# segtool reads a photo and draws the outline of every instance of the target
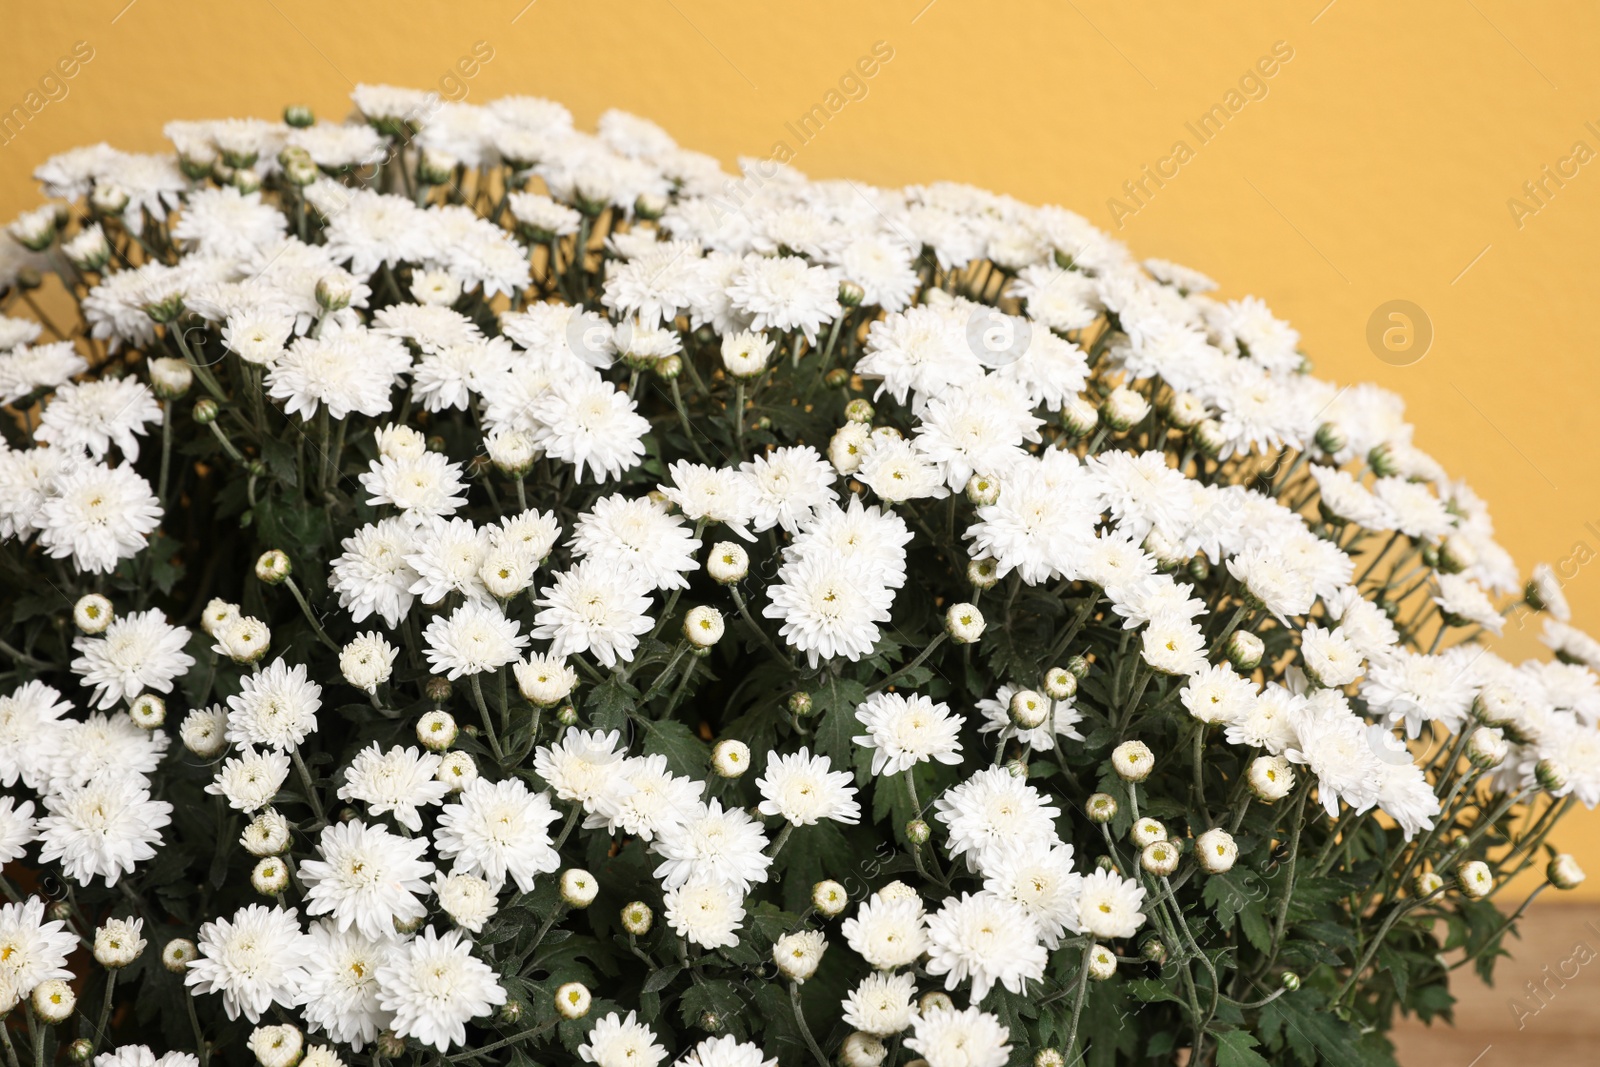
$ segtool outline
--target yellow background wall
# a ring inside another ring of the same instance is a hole
[[[36,203],[31,168],[55,151],[102,139],[129,150],[166,149],[159,127],[168,119],[278,114],[291,101],[340,118],[354,81],[393,81],[479,102],[514,91],[562,99],[585,126],[612,105],[657,119],[685,145],[730,160],[788,142],[802,171],[887,185],[950,178],[1076,209],[1136,248],[1200,268],[1222,281],[1225,295],[1258,294],[1298,327],[1320,373],[1339,381],[1373,379],[1407,396],[1420,443],[1492,501],[1502,538],[1522,564],[1569,559],[1578,623],[1600,633],[1600,567],[1577,564],[1600,555],[1595,303],[1600,261],[1600,160],[1572,162],[1577,141],[1600,154],[1600,6],[1583,2],[1317,0],[1188,4],[1071,0],[740,3],[731,0],[363,2],[329,0],[112,1],[32,6],[14,13],[0,39],[0,113],[19,103],[78,41],[87,41],[95,55],[25,127],[0,136],[0,217]],[[1414,301],[1430,318],[1435,336],[1425,359],[1404,367],[1379,361],[1365,339],[1373,309],[1394,298]],[[882,40],[894,57],[805,145],[789,130]],[[1280,42],[1293,55],[1205,145],[1188,129]],[[1123,191],[1181,140],[1194,155],[1139,205]],[[1563,843],[1600,877],[1600,816],[1570,821]],[[456,67],[482,41],[494,54],[469,80]],[[1533,627],[1508,636],[1509,655],[1535,648]],[[1529,200],[1523,183],[1543,180],[1550,194]],[[1558,189],[1545,166],[1571,174]],[[1112,216],[1111,197],[1136,210]]]

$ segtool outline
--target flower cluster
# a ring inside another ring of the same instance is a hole
[[[0,1003],[32,1013],[16,1040],[108,1067],[207,1067],[212,1056],[270,1067],[457,1060],[707,1067],[1065,1064],[1091,1046],[1100,1062],[1389,1062],[1384,1032],[1399,1011],[1444,1011],[1451,968],[1470,960],[1486,977],[1514,925],[1494,902],[1573,803],[1600,804],[1600,644],[1575,628],[1553,568],[1521,578],[1474,492],[1414,444],[1397,396],[1313,377],[1295,331],[1253,296],[1224,301],[1200,272],[1132,254],[1073,213],[947,183],[893,190],[809,179],[778,160],[745,160],[735,175],[638,116],[608,111],[591,135],[552,101],[515,96],[478,107],[390,86],[358,86],[352,119],[171,123],[172,154],[135,155],[101,144],[52,158],[35,172],[52,203],[17,217],[0,243],[0,285],[33,316],[0,318],[0,619],[0,860],[21,875],[0,912]],[[1554,659],[1513,665],[1483,640],[1538,614]],[[82,941],[99,969],[76,977],[99,1021],[76,1011],[69,958]],[[1571,889],[1584,874],[1552,849],[1544,884]]]

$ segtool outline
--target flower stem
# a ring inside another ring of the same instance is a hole
[[[470,675],[472,692],[481,716],[487,740],[497,763],[503,763],[504,756],[493,723],[491,716],[481,690],[481,683],[478,672]]]
[[[316,635],[326,647],[336,653],[342,651],[327,635],[321,626],[305,597],[292,576],[284,578],[284,584],[291,592]]]
[[[319,823],[326,825],[327,821],[320,799],[315,788],[313,779],[298,749],[291,749],[290,753],[293,764],[303,784],[307,794],[307,798]]]
[[[799,988],[799,983],[791,981],[789,985],[791,1005],[798,1026],[807,1045],[820,1067],[830,1067],[829,1061],[818,1045],[804,1017]]]

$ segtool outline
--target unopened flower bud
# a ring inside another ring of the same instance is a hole
[[[969,561],[967,569],[968,579],[974,589],[980,591],[990,589],[998,583],[998,568],[997,563],[994,559],[986,557]]]
[[[875,416],[875,411],[873,406],[867,399],[858,397],[850,400],[846,405],[844,411],[845,418],[851,423],[862,424],[869,424]]]
[[[70,1062],[77,1064],[87,1064],[94,1055],[94,1043],[85,1038],[78,1038],[69,1045],[67,1052]]]
[[[906,837],[911,843],[919,845],[926,843],[929,839],[931,832],[929,825],[925,820],[917,818],[908,821],[905,828]]]
[[[569,1019],[581,1018],[587,1014],[591,1005],[591,994],[584,984],[576,982],[569,982],[560,986],[556,992],[555,1000],[557,1009],[562,1016]]]
[[[879,1067],[887,1057],[888,1049],[878,1037],[861,1031],[855,1031],[847,1036],[840,1050],[839,1057],[841,1067]]]
[[[514,429],[501,428],[485,437],[484,442],[487,454],[496,468],[509,477],[518,478],[526,474],[532,467],[538,451],[530,434]]]
[[[193,418],[196,423],[203,426],[213,423],[219,415],[219,405],[209,397],[203,397],[194,404],[192,412]]]
[[[1494,883],[1493,875],[1487,864],[1482,861],[1471,861],[1462,865],[1457,872],[1457,884],[1463,895],[1473,899],[1482,899],[1493,889]]]
[[[1442,878],[1436,873],[1429,871],[1418,874],[1413,880],[1412,889],[1413,895],[1419,899],[1429,897],[1438,892],[1444,884]]]
[[[445,754],[435,775],[438,780],[449,786],[452,792],[459,791],[479,776],[475,762],[469,753],[458,749]]]
[[[986,622],[982,613],[976,606],[970,603],[960,603],[949,606],[946,613],[945,628],[951,639],[958,644],[972,644],[980,639],[986,627]]]
[[[228,623],[215,628],[213,634],[216,644],[216,650],[226,655],[234,662],[240,664],[249,664],[259,661],[269,649],[272,635],[265,623],[255,617],[241,616]]]
[[[290,829],[286,818],[276,810],[268,809],[255,817],[242,834],[241,841],[247,851],[258,857],[269,857],[281,855],[289,848],[291,841]]]
[[[1141,854],[1141,865],[1147,872],[1158,877],[1162,877],[1172,874],[1177,868],[1180,858],[1180,852],[1174,844],[1162,839],[1145,846]]]
[[[1571,890],[1577,888],[1585,879],[1585,873],[1572,855],[1564,853],[1555,856],[1548,865],[1546,872],[1549,882],[1560,890]]]
[[[96,931],[93,946],[94,959],[103,967],[114,970],[128,966],[137,960],[144,950],[147,943],[141,935],[142,919],[107,919]]]
[[[653,913],[651,908],[642,901],[633,901],[623,907],[621,911],[621,921],[625,931],[637,937],[647,934],[653,925]]]
[[[719,776],[731,779],[740,777],[748,770],[750,759],[750,751],[746,743],[733,739],[723,739],[717,743],[713,750],[712,759],[712,767]]]
[[[824,378],[825,385],[831,389],[842,389],[850,382],[850,373],[841,368],[835,368],[827,372]]]
[[[1235,630],[1228,638],[1225,649],[1228,660],[1237,669],[1243,672],[1253,671],[1259,666],[1264,654],[1264,642],[1254,634],[1244,630]]]
[[[802,718],[811,714],[814,708],[813,697],[806,691],[796,691],[791,693],[787,699],[787,707],[791,714],[798,718]]]
[[[441,709],[425,713],[417,722],[416,735],[419,742],[428,751],[439,753],[447,751],[453,746],[459,735],[458,726],[453,716],[448,712]]]
[[[113,620],[114,616],[113,606],[110,600],[101,594],[87,594],[79,599],[75,605],[73,614],[74,622],[79,631],[87,635],[96,635],[104,632]]]
[[[198,948],[192,940],[179,938],[167,942],[162,951],[162,963],[166,970],[173,973],[183,973],[198,956]]]
[[[1564,789],[1568,783],[1570,775],[1566,767],[1557,761],[1549,758],[1545,758],[1538,761],[1535,767],[1535,776],[1540,786],[1548,792],[1555,793]]]
[[[1347,444],[1347,438],[1339,426],[1332,422],[1323,422],[1315,432],[1315,442],[1318,448],[1328,455],[1332,455],[1343,451]]]
[[[286,864],[280,859],[274,856],[261,859],[253,869],[251,877],[252,886],[262,895],[275,895],[287,888],[289,877]]]
[[[152,693],[143,693],[131,703],[128,714],[135,724],[144,730],[155,730],[164,724],[166,716],[166,708],[162,697]]]
[[[1088,819],[1092,822],[1098,824],[1107,824],[1115,818],[1118,810],[1118,801],[1108,793],[1095,793],[1088,798],[1085,805],[1085,812]]]
[[[1124,386],[1117,386],[1107,397],[1099,412],[1101,420],[1107,427],[1118,432],[1126,431],[1146,418],[1150,410],[1150,405],[1143,395]]]
[[[848,893],[843,885],[831,879],[825,879],[814,884],[812,895],[812,903],[816,910],[825,917],[832,918],[843,912],[849,901]]]
[[[1208,418],[1196,424],[1190,432],[1191,440],[1202,455],[1214,460],[1218,458],[1227,444],[1227,437],[1220,424],[1216,420]]]
[[[520,1022],[524,1014],[525,1006],[521,1000],[515,999],[509,999],[499,1009],[496,1014],[497,1021],[503,1025],[514,1025]]]
[[[1301,980],[1297,973],[1292,971],[1285,971],[1280,980],[1280,984],[1286,991],[1291,992],[1297,991],[1301,985]]]
[[[1078,680],[1070,671],[1061,667],[1053,667],[1044,674],[1043,687],[1045,694],[1053,700],[1060,701],[1070,700],[1077,694]]]
[[[1501,730],[1488,727],[1479,727],[1473,730],[1467,745],[1467,757],[1474,767],[1481,769],[1489,769],[1499,765],[1507,756],[1510,746]]]
[[[999,499],[1000,485],[996,478],[975,474],[968,479],[965,490],[968,501],[977,507],[982,507],[992,505]]]
[[[148,361],[151,390],[159,399],[166,400],[179,399],[188,393],[193,381],[193,372],[185,360],[170,357],[159,357]]]
[[[1169,954],[1164,943],[1157,937],[1152,936],[1145,939],[1140,945],[1140,956],[1147,961],[1159,964],[1164,963]]]
[[[721,1030],[723,1025],[721,1018],[716,1012],[706,1011],[701,1013],[697,1023],[700,1029],[709,1033],[715,1033]]]
[[[1139,782],[1147,778],[1153,768],[1153,752],[1141,741],[1134,740],[1121,743],[1112,751],[1112,760],[1115,771],[1124,781]]]
[[[1295,775],[1286,758],[1279,756],[1259,756],[1249,765],[1247,782],[1250,790],[1260,800],[1269,804],[1286,797],[1295,785]]]
[[[1398,474],[1400,470],[1399,462],[1393,450],[1386,444],[1379,444],[1369,451],[1367,459],[1368,464],[1378,477],[1388,477]]]
[[[327,312],[335,312],[348,307],[354,296],[354,280],[349,274],[340,273],[321,276],[315,286],[315,298],[320,308]]]
[[[803,930],[781,936],[775,941],[772,952],[774,963],[784,977],[796,983],[803,983],[814,975],[827,948],[827,943],[822,933],[817,931]]]
[[[919,1000],[920,1013],[925,1015],[940,1011],[954,1011],[954,1002],[948,994],[939,990],[931,990],[923,995]]]
[[[283,117],[285,124],[294,128],[306,128],[312,126],[315,121],[314,113],[310,108],[302,105],[290,105],[285,107]]]
[[[574,908],[586,908],[593,902],[599,891],[598,881],[589,871],[578,868],[569,868],[562,873],[560,885],[562,900]]]
[[[1096,981],[1106,981],[1116,974],[1117,962],[1115,955],[1108,949],[1100,945],[1094,945],[1089,954],[1089,977]]]
[[[1168,422],[1174,427],[1186,432],[1207,416],[1206,406],[1199,398],[1189,393],[1180,391],[1172,394],[1165,404],[1165,414]]]
[[[1013,694],[1009,703],[1009,716],[1012,723],[1020,730],[1031,730],[1040,727],[1049,717],[1051,709],[1048,701],[1036,691],[1023,689]]]
[[[31,999],[33,1010],[43,1022],[53,1025],[61,1023],[71,1017],[76,1005],[76,996],[70,985],[60,979],[48,979],[34,988]]]
[[[1144,817],[1135,821],[1130,829],[1129,835],[1135,846],[1142,849],[1153,843],[1166,841],[1168,837],[1166,829],[1160,821],[1149,817]]]
[[[578,721],[578,715],[573,705],[569,704],[565,704],[557,709],[556,716],[557,721],[560,725],[569,727],[575,725]]]
[[[855,282],[846,279],[839,283],[837,298],[839,303],[846,308],[853,308],[859,306],[865,298],[865,292],[862,286]]]
[[[730,585],[740,581],[748,574],[749,564],[749,557],[744,548],[732,542],[723,541],[714,545],[706,561],[707,574],[714,581],[723,585]]]
[[[683,630],[685,638],[697,648],[708,648],[716,644],[725,633],[725,624],[721,613],[716,609],[708,605],[698,605],[689,609],[684,619]]]
[[[1073,438],[1082,438],[1088,436],[1096,428],[1100,416],[1097,408],[1081,396],[1076,396],[1065,399],[1060,414],[1063,429]]]
[[[418,161],[417,177],[420,182],[430,185],[443,185],[449,182],[458,164],[458,160],[450,154],[430,148],[424,148]]]
[[[664,380],[671,381],[679,377],[683,369],[683,361],[679,355],[674,354],[663,357],[656,362],[654,369],[655,373]]]
[[[304,1036],[297,1027],[288,1024],[257,1026],[247,1041],[247,1045],[255,1056],[260,1067],[293,1067],[300,1062],[304,1048]]]
[[[1197,857],[1202,866],[1208,873],[1217,874],[1225,873],[1233,867],[1238,858],[1238,846],[1232,835],[1222,828],[1212,828],[1199,836],[1196,840],[1196,851]]]

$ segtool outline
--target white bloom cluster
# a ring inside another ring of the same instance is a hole
[[[358,86],[355,119],[172,123],[173,156],[81,148],[38,168],[54,207],[22,215],[5,239],[52,258],[84,315],[78,335],[43,343],[37,323],[0,318],[0,400],[14,410],[0,454],[0,563],[57,594],[6,596],[0,759],[0,860],[59,870],[77,889],[187,932],[162,950],[202,1017],[260,1021],[248,1044],[263,1067],[333,1067],[370,1046],[388,1060],[414,1046],[543,1060],[546,1044],[600,1067],[764,1067],[804,1045],[821,1062],[1001,1066],[1016,1046],[1071,1059],[1087,1002],[1135,958],[1160,966],[1167,993],[1139,995],[1198,1063],[1260,1006],[1220,999],[1294,964],[1360,984],[1386,933],[1371,921],[1405,892],[1411,938],[1431,938],[1431,917],[1491,896],[1571,804],[1600,805],[1600,643],[1573,627],[1557,571],[1543,565],[1524,584],[1474,493],[1414,445],[1397,396],[1313,378],[1292,329],[1253,297],[1222,301],[1203,274],[1131,253],[1073,213],[945,183],[892,190],[810,180],[779,161],[747,160],[735,176],[639,117],[609,111],[589,135],[553,102],[516,96],[477,106],[387,86]],[[81,935],[106,969],[129,967],[151,931],[138,917],[84,930],[81,910],[32,899],[0,907],[0,1005],[71,1012],[68,959]],[[1552,662],[1507,663],[1478,642],[1521,610],[1544,612]],[[1340,885],[1303,909],[1252,897],[1279,866]],[[1376,1011],[1322,981],[1301,1010]],[[1364,932],[1336,945],[1305,920],[1314,910]],[[190,1064],[129,1044],[95,1062]],[[1548,875],[1562,889],[1583,879],[1569,856]],[[1484,831],[1527,811],[1515,842]]]

